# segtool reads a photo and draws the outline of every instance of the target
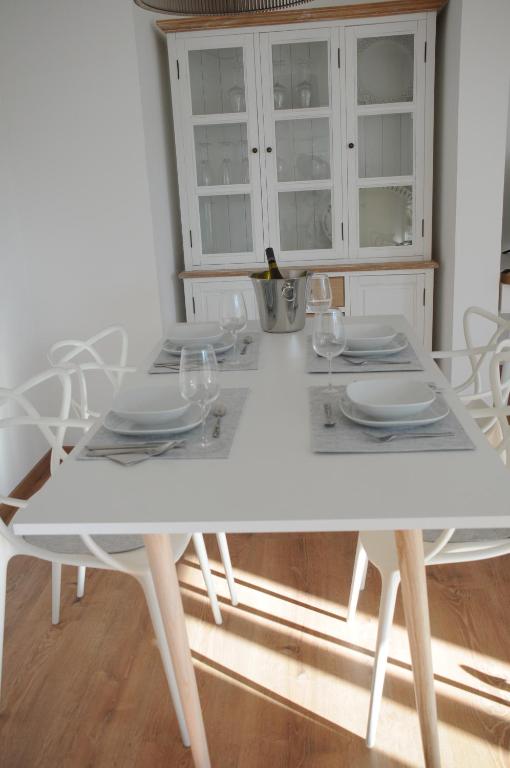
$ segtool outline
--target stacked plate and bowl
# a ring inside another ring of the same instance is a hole
[[[340,408],[345,417],[354,422],[363,426],[379,428],[407,428],[428,426],[440,421],[448,415],[449,410],[443,399],[437,399],[435,390],[425,382],[396,378],[389,379],[368,379],[353,382],[347,386],[341,397]],[[407,339],[401,334],[397,334],[391,326],[366,324],[352,327],[347,329],[346,355],[367,359],[395,354],[403,350],[407,345]]]
[[[123,390],[115,399],[110,412],[106,416],[104,424],[106,428],[118,434],[136,436],[153,435],[170,436],[190,431],[201,423],[201,412],[198,405],[188,403],[181,395],[178,382],[171,384],[145,386]],[[210,344],[218,354],[226,351],[233,346],[232,336],[223,332],[218,323],[197,323],[193,324],[177,324],[172,327],[163,348],[170,354],[180,357],[183,346],[201,348]]]

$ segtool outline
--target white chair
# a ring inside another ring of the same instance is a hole
[[[376,531],[359,533],[346,621],[351,622],[355,615],[360,592],[364,587],[368,562],[373,563],[380,573],[382,582],[379,618],[366,740],[369,747],[374,746],[382,697],[388,653],[389,640],[400,577],[398,560],[393,533]],[[425,565],[453,564],[493,558],[510,553],[510,529],[493,529],[463,530],[450,529],[442,531],[424,531]],[[491,398],[494,404],[473,409],[473,418],[500,423],[502,439],[496,449],[510,469],[509,451],[510,439],[510,429],[507,419],[510,414],[510,409],[507,405],[509,382],[501,377],[500,366],[503,371],[510,362],[510,341],[504,341],[499,344],[500,350],[493,355],[490,365]]]
[[[19,537],[12,532],[12,521],[8,527],[0,519],[0,687],[1,679],[5,608],[7,566],[10,559],[16,555],[34,556],[52,563],[52,620],[55,625],[59,620],[61,568],[63,564],[83,568],[115,569],[133,576],[140,584],[144,592],[158,643],[171,695],[176,711],[184,744],[189,746],[189,738],[162,623],[145,549],[141,537],[131,536],[100,536],[92,538],[88,536],[39,536]],[[67,455],[63,448],[66,429],[71,428],[89,429],[92,422],[84,420],[67,418],[71,401],[71,381],[67,371],[56,368],[38,375],[14,390],[0,388],[0,407],[9,402],[17,404],[22,414],[0,419],[0,428],[32,426],[39,429],[47,440],[51,450],[50,468],[53,474]],[[222,621],[202,534],[180,534],[172,536],[172,548],[176,561],[182,556],[192,538],[203,574],[215,621],[220,625]],[[34,388],[58,379],[62,389],[59,417],[42,417],[27,396]],[[0,503],[20,508],[25,506],[27,502],[9,497],[0,497]]]
[[[97,418],[100,413],[89,408],[89,389],[87,380],[90,375],[98,372],[104,374],[112,388],[113,396],[119,391],[125,374],[136,371],[136,368],[127,366],[128,344],[128,336],[126,331],[120,324],[103,329],[86,340],[67,339],[57,342],[50,348],[47,357],[51,365],[67,370],[78,383],[78,397],[72,399],[72,406],[76,415],[83,419]],[[224,533],[217,533],[216,537],[233,605],[238,605],[238,598],[226,536]],[[86,567],[79,567],[77,581],[77,598],[83,598],[85,590]],[[98,349],[98,345],[105,344],[110,348],[117,347],[112,360],[106,360],[105,352]],[[196,540],[195,548],[200,546]]]
[[[482,375],[484,368],[488,365],[493,354],[498,351],[498,344],[510,335],[510,321],[481,308],[473,306],[466,310],[463,317],[463,325],[466,348],[458,350],[436,351],[430,353],[435,360],[459,360],[463,358],[468,358],[471,371],[467,377],[459,384],[454,387],[460,398],[470,410],[493,404],[492,389],[483,386]],[[485,346],[476,346],[473,339],[474,325],[480,326],[484,322],[488,323],[487,342]],[[477,418],[480,429],[486,434],[493,428],[497,420],[494,414]],[[506,386],[507,394],[510,389],[510,381]]]
[[[99,412],[90,410],[87,374],[96,371],[103,373],[112,388],[114,395],[119,391],[125,372],[132,372],[137,370],[127,366],[128,342],[128,336],[126,331],[120,324],[103,329],[86,340],[66,339],[55,343],[48,352],[47,357],[51,365],[68,370],[77,381],[78,390],[78,399],[73,398],[72,405],[75,413],[78,417],[86,419],[99,416]],[[110,353],[112,348],[118,347],[113,354],[113,360],[105,361],[105,351],[101,352],[98,348],[106,344]]]

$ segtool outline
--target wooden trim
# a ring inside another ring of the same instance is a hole
[[[332,297],[331,306],[334,308],[345,308],[345,280],[343,276],[339,276],[337,277],[332,277],[330,280]]]
[[[172,33],[218,29],[246,28],[269,25],[276,25],[349,19],[376,17],[405,14],[420,13],[432,11],[439,12],[446,4],[448,0],[391,0],[387,2],[375,2],[356,5],[352,5],[305,8],[294,10],[271,12],[267,11],[225,15],[190,16],[183,18],[171,18],[157,21],[156,25],[164,33]]]
[[[28,499],[42,487],[50,475],[50,463],[51,451],[47,451],[29,471],[16,487],[7,495],[11,497],[24,500]],[[19,508],[0,503],[0,518],[5,524],[9,524]],[[64,450],[68,453],[72,450],[73,446],[64,446]]]
[[[283,269],[292,268],[303,270],[311,270],[315,272],[347,272],[419,270],[436,270],[439,266],[438,262],[431,260],[426,261],[400,262],[385,262],[375,263],[365,262],[357,264],[342,264],[320,265],[302,264],[291,267],[285,264],[281,265]],[[256,271],[260,271],[260,266],[251,268],[246,268],[219,270],[185,270],[178,274],[180,279],[205,278],[248,277]]]

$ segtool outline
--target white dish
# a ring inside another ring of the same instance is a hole
[[[223,337],[224,333],[218,322],[206,322],[204,323],[178,323],[171,327],[168,334],[168,340],[175,345],[197,346],[205,344],[212,344],[219,341]]]
[[[186,412],[178,417],[173,419],[168,423],[161,423],[156,426],[143,426],[112,412],[108,413],[104,422],[104,426],[111,431],[118,434],[134,436],[161,435],[173,435],[187,432],[198,426],[201,422],[201,413],[200,409],[196,404],[192,404]]]
[[[349,350],[362,350],[380,348],[386,346],[395,339],[397,334],[391,326],[387,325],[382,325],[369,324],[365,325],[347,325],[346,330],[347,339],[346,343]]]
[[[389,420],[372,419],[361,412],[356,407],[347,397],[340,398],[340,409],[344,416],[350,420],[360,425],[375,428],[399,428],[418,427],[431,425],[444,419],[449,414],[449,409],[445,402],[436,400],[431,406],[421,413],[407,419]]]
[[[412,417],[424,411],[431,406],[436,397],[435,393],[428,384],[423,382],[395,378],[391,379],[370,379],[351,382],[346,388],[346,397],[355,405],[357,410],[376,420],[397,420]]]
[[[223,333],[218,342],[210,343],[216,354],[220,354],[229,350],[233,347],[233,341],[230,333]],[[205,342],[201,345],[197,344],[187,345],[177,344],[169,340],[164,343],[163,348],[165,351],[174,356],[181,356],[181,351],[183,346],[199,347],[205,345]]]
[[[127,419],[136,424],[146,426],[157,426],[162,423],[166,423],[181,416],[189,409],[190,405],[182,396],[177,387],[166,386],[147,386],[130,389],[120,392],[115,399],[111,411],[121,418]]]
[[[405,349],[408,345],[408,341],[404,334],[397,334],[394,339],[386,345],[369,349],[359,350],[354,350],[350,348],[346,349],[344,355],[351,357],[359,357],[363,358],[376,357],[383,357],[397,354]]]

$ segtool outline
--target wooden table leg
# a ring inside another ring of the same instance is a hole
[[[185,619],[172,549],[170,536],[166,534],[144,535],[144,540],[169,648],[190,736],[191,748],[196,768],[211,768],[210,759],[196,681],[185,623]]]
[[[398,552],[404,608],[411,653],[417,709],[419,718],[426,768],[440,768],[440,756],[438,735],[437,716],[432,663],[430,626],[426,582],[422,532],[415,530],[409,531],[395,531],[395,539]]]

